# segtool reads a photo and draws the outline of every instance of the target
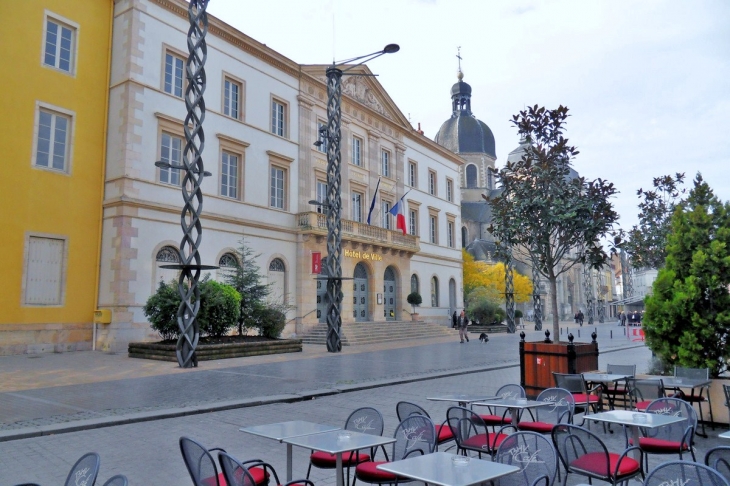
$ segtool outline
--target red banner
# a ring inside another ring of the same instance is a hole
[[[321,272],[321,252],[312,252],[312,268],[311,272],[314,274],[320,274]]]

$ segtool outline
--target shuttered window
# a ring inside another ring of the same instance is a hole
[[[66,240],[31,236],[28,241],[28,249],[25,276],[25,288],[24,303],[30,305],[62,305],[64,260]]]

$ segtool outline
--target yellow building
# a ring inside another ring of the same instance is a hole
[[[0,20],[0,43],[3,47],[5,72],[0,99],[3,115],[3,128],[0,132],[0,143],[4,149],[2,190],[0,194],[0,253],[3,258],[0,306],[0,355],[91,348],[92,324],[97,294],[100,237],[111,33],[112,0],[25,0],[5,9]]]

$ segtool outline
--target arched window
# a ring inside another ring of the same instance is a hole
[[[219,267],[224,268],[234,268],[238,267],[238,261],[235,255],[231,253],[224,253],[219,260]]]
[[[488,168],[487,171],[487,179],[488,177],[487,186],[489,190],[493,189],[494,180],[493,182],[494,171],[492,168]]]
[[[418,278],[416,274],[412,274],[410,282],[411,289],[411,293],[415,292],[420,294],[419,287],[419,282]]]
[[[471,164],[466,167],[466,188],[476,188],[478,185],[477,167],[473,164]]]
[[[464,225],[461,230],[462,244],[462,248],[466,248],[467,244],[468,236],[468,232],[466,227]]]
[[[176,282],[179,274],[179,270],[175,269],[162,268],[162,266],[180,263],[180,256],[178,251],[175,247],[169,246],[163,246],[157,253],[155,258],[156,262],[155,275],[155,282],[153,282],[153,292],[161,280],[167,283]]]
[[[435,275],[431,280],[431,307],[439,307],[439,283],[438,279]]]
[[[271,291],[270,296],[272,301],[282,304],[286,302],[286,270],[284,262],[279,258],[274,258],[270,263],[268,271],[268,281],[271,286]]]

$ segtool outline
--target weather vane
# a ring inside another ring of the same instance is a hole
[[[459,45],[457,48],[457,56],[455,56],[459,59],[458,64],[458,69],[460,73],[461,71],[461,62],[462,58],[460,55],[460,51],[461,47]]]

